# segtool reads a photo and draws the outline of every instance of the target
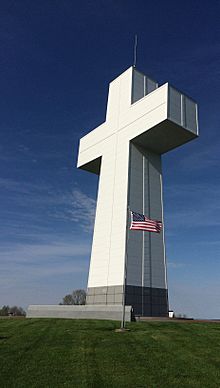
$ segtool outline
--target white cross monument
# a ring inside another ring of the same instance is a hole
[[[167,83],[159,87],[157,83],[138,71],[132,66],[110,83],[106,117],[106,121],[86,135],[80,141],[78,160],[78,167],[99,175],[99,183],[97,203],[86,303],[90,305],[122,305],[125,274],[125,259],[127,263],[125,293],[125,304],[133,307],[134,315],[153,316],[168,316],[168,300],[164,232],[159,234],[139,231],[130,231],[128,240],[126,230],[128,214],[127,210],[129,205],[131,210],[143,214],[152,219],[163,220],[162,176],[161,161],[161,154],[171,150],[197,137],[198,133],[198,127],[197,104],[191,99],[172,87]]]

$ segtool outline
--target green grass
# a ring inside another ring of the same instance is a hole
[[[210,323],[140,322],[127,325],[132,331],[124,333],[117,333],[113,330],[118,327],[120,323],[108,321],[66,320],[52,319],[5,319],[0,321],[0,387],[17,387],[41,387],[133,387],[159,388],[182,387],[220,387],[220,324]]]

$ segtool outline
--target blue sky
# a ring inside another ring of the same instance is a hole
[[[170,307],[177,312],[195,317],[220,318],[220,153],[219,112],[220,90],[220,50],[219,1],[181,1],[86,1],[80,2],[69,0],[19,1],[0,1],[0,51],[1,55],[0,78],[0,126],[1,130],[0,161],[0,304],[16,304],[24,307],[36,303],[59,303],[64,295],[73,289],[86,287],[98,180],[95,175],[76,169],[76,162],[79,138],[104,121],[108,88],[108,83],[132,64],[134,34],[138,33],[139,39],[137,68],[162,84],[167,81],[196,100],[199,105],[200,138],[163,156],[165,221]]]

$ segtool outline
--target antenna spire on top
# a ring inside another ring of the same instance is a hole
[[[137,52],[138,38],[137,34],[135,34],[134,41],[134,58],[133,67],[136,67],[137,59]]]

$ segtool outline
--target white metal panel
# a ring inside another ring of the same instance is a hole
[[[167,84],[165,84],[140,100],[141,101],[138,101],[134,104],[130,106],[130,109],[126,112],[120,112],[119,121],[119,128],[122,128],[133,123],[137,120],[144,116],[147,117],[149,113],[153,113],[152,112],[157,110],[161,105],[166,104],[167,104]],[[164,118],[167,118],[167,113],[166,111],[166,117]]]

